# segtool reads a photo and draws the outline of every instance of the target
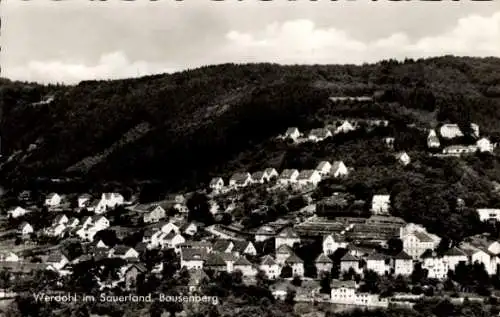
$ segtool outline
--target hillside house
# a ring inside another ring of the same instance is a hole
[[[336,241],[335,236],[331,234],[324,237],[323,240],[322,247],[323,245],[323,253],[326,255],[330,255],[334,253],[337,249],[342,248],[346,248],[347,246],[347,242]]]
[[[220,239],[214,242],[213,249],[215,252],[225,253],[231,253],[235,245],[234,244],[231,240],[224,239]]]
[[[15,252],[7,251],[0,251],[0,262],[16,262],[20,261],[20,260],[19,256],[14,253]]]
[[[17,218],[22,216],[26,214],[32,212],[28,210],[18,206],[14,208],[9,210],[8,211],[7,213],[10,218]]]
[[[294,254],[293,249],[289,246],[285,244],[284,244],[277,248],[275,252],[275,256],[276,262],[280,265],[284,265],[285,262],[287,258]]]
[[[169,223],[163,223],[159,224],[158,229],[159,227],[161,231],[167,234],[173,231],[177,234],[180,233],[180,226],[172,222],[167,222]]]
[[[449,269],[454,270],[459,263],[466,263],[468,262],[468,258],[466,253],[460,249],[456,247],[453,247],[445,252],[443,255],[443,259],[448,265]]]
[[[181,248],[180,266],[189,269],[187,270],[196,269],[203,269],[204,264],[207,254],[206,250],[203,248]]]
[[[288,185],[296,182],[297,178],[299,175],[300,174],[298,170],[294,169],[287,169],[283,170],[278,179],[278,183],[282,185]]]
[[[457,124],[443,124],[439,130],[442,138],[451,139],[464,136],[464,135],[460,128]],[[473,136],[478,137],[479,137],[479,127],[476,123],[471,123],[471,128],[473,132]]]
[[[46,264],[51,266],[55,268],[56,270],[60,270],[70,262],[66,256],[59,252],[54,252],[56,253],[52,253],[48,258],[47,257]]]
[[[227,263],[219,253],[213,253],[209,254],[204,264],[204,267],[215,272],[230,272],[230,268],[228,268],[228,264]]]
[[[53,223],[54,226],[67,224],[69,222],[69,218],[65,215],[64,214],[60,214],[54,218]]]
[[[346,133],[356,130],[356,129],[349,121],[345,120],[335,129],[335,134]]]
[[[327,161],[321,161],[316,168],[316,172],[317,170],[321,176],[325,176],[329,174],[332,167],[332,165]]]
[[[17,234],[23,237],[26,237],[33,233],[34,231],[33,227],[27,222],[22,222],[19,226],[17,232]]]
[[[489,275],[493,275],[497,273],[498,257],[491,254],[486,250],[482,248],[478,248],[469,244],[464,244],[461,248],[468,257],[468,263],[472,264],[475,263],[482,263],[484,266],[486,271]]]
[[[333,281],[331,288],[331,302],[337,304],[352,305],[372,307],[381,307],[386,308],[390,305],[387,298],[380,298],[378,294],[360,293],[357,292],[357,284],[353,281]]]
[[[279,277],[280,275],[280,267],[276,261],[269,255],[267,255],[262,258],[259,268],[261,270],[266,274],[267,278],[271,279],[275,279]]]
[[[375,272],[379,275],[385,275],[385,274],[390,272],[390,267],[388,264],[390,263],[389,259],[384,256],[384,255],[376,253],[375,253],[368,255],[366,258],[366,268]]]
[[[233,269],[235,271],[241,271],[244,277],[255,277],[258,271],[257,270],[253,265],[246,257],[242,256],[241,256],[234,262]]]
[[[395,138],[393,137],[387,137],[385,138],[384,139],[384,143],[387,148],[392,149],[394,148],[394,144]]]
[[[251,241],[234,241],[234,246],[231,252],[235,254],[236,256],[247,255],[255,256],[257,255],[257,251],[254,245]]]
[[[85,208],[90,201],[92,201],[93,197],[89,194],[83,194],[79,196],[78,196],[77,200],[78,208]]]
[[[349,172],[348,168],[346,166],[343,162],[344,161],[334,161],[332,165],[332,167],[329,174],[336,178],[341,177],[347,176]]]
[[[372,199],[372,205],[371,210],[374,215],[387,215],[389,214],[390,204],[390,195],[374,195]]]
[[[163,241],[165,241],[161,244],[163,248],[170,248],[177,249],[179,245],[183,244],[186,240],[182,235],[173,231],[170,232],[170,233],[166,235]]]
[[[341,258],[340,263],[340,271],[344,273],[344,272],[348,272],[352,268],[356,273],[360,274],[362,271],[361,264],[361,260],[353,255],[349,253],[347,253]]]
[[[284,136],[285,139],[290,139],[294,141],[295,141],[299,138],[301,134],[298,128],[296,127],[291,127],[287,129]]]
[[[323,253],[321,253],[315,260],[315,265],[319,276],[320,272],[331,272],[331,270],[333,266],[333,261],[327,256]]]
[[[440,146],[440,142],[438,137],[434,129],[431,129],[429,132],[427,139],[427,144],[428,148],[439,148]]]
[[[233,188],[245,187],[252,183],[251,173],[236,173],[230,178],[229,182],[229,186]]]
[[[482,152],[493,152],[494,147],[492,143],[489,140],[489,139],[483,137],[476,142],[476,145],[479,151]]]
[[[266,182],[267,180],[267,178],[265,176],[265,172],[263,171],[256,171],[258,172],[254,172],[251,176],[252,182],[255,183],[262,184]]]
[[[304,170],[299,173],[299,174],[297,178],[297,182],[301,185],[312,185],[316,186],[321,180],[321,176],[318,171],[314,170]]]
[[[492,220],[499,221],[500,221],[500,209],[482,208],[478,209],[477,208],[477,212],[480,220],[484,222]]]
[[[480,236],[474,236],[467,239],[467,243],[471,245],[482,249],[487,250],[487,252],[492,254],[495,255],[499,255],[500,253],[500,242],[498,241],[493,240],[489,240],[489,238],[482,236],[478,235]]]
[[[136,259],[139,257],[139,253],[133,248],[128,246],[122,245],[117,245],[115,246],[109,250],[109,257],[112,258],[132,259]]]
[[[419,259],[426,250],[433,250],[437,246],[436,243],[426,232],[415,231],[408,234],[402,239],[403,243],[403,250],[415,260]]]
[[[215,177],[210,181],[209,188],[215,192],[219,192],[223,189],[224,185],[224,182],[222,178],[220,177]]]
[[[58,207],[62,202],[62,196],[56,193],[50,193],[50,194],[46,196],[44,204],[48,207]]]
[[[147,273],[147,268],[143,265],[139,263],[135,263],[130,265],[126,268],[124,273],[125,287],[127,290],[131,290],[136,288],[137,286],[137,280],[139,275]]]
[[[191,236],[195,235],[198,231],[200,224],[196,222],[193,221],[185,225],[181,228],[181,230],[184,235]]]
[[[313,142],[317,142],[322,141],[332,136],[332,135],[331,131],[325,128],[317,128],[319,129],[314,129],[309,132],[308,136],[308,140]]]
[[[398,162],[404,166],[410,164],[411,160],[409,156],[406,152],[401,152],[397,154],[396,155],[396,159]]]
[[[405,252],[401,251],[399,254],[393,257],[393,265],[394,273],[397,277],[397,275],[406,276],[410,276],[412,273],[414,268],[413,259],[413,258]]]
[[[259,228],[258,229],[255,234],[255,241],[257,242],[261,242],[275,237],[276,233],[276,232],[272,227],[267,225],[264,225]]]
[[[269,181],[273,179],[278,177],[279,176],[278,173],[275,168],[266,168],[264,171],[265,175],[265,179],[266,177],[267,181]]]
[[[100,201],[97,207],[94,211],[96,213],[102,213],[109,209],[111,209],[124,204],[124,198],[121,194],[117,193],[102,193]]]
[[[296,254],[291,254],[285,261],[285,265],[291,266],[292,270],[292,275],[295,276],[303,277],[304,275],[304,264],[303,260],[299,258]]]
[[[278,234],[275,239],[275,249],[278,250],[280,246],[284,245],[288,245],[289,247],[293,248],[294,244],[296,243],[300,243],[300,238],[298,234],[290,227],[287,227],[282,230]]]
[[[138,212],[142,217],[144,223],[156,223],[166,218],[166,210],[161,206],[157,204],[152,204],[154,205],[139,205],[134,208],[134,211]]]

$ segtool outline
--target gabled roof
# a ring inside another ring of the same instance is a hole
[[[341,259],[341,263],[342,261],[349,262],[358,262],[359,260],[358,258],[354,256],[349,253],[346,253]]]
[[[324,128],[319,128],[317,129],[312,129],[309,134],[309,136],[314,136],[320,138],[325,138],[332,134],[331,133],[328,129]]]
[[[223,239],[219,239],[221,240],[217,240],[213,245],[213,250],[219,252],[225,252],[229,246],[233,243],[231,240]]]
[[[20,230],[24,229],[25,226],[32,226],[27,222],[25,221],[21,223],[18,228]]]
[[[403,251],[400,252],[400,253],[395,256],[394,255],[394,259],[399,260],[412,260],[412,257],[405,252]]]
[[[261,261],[261,265],[269,266],[273,266],[277,264],[275,260],[269,255],[267,255],[263,257]]]
[[[242,256],[238,258],[234,264],[234,266],[252,266],[252,264],[246,257]]]
[[[273,172],[276,173],[277,173],[276,169],[274,168],[267,168],[264,170],[264,174],[265,173],[268,175],[272,174]]]
[[[265,174],[263,171],[256,171],[258,172],[254,172],[251,176],[253,180],[262,180],[264,178]]]
[[[285,263],[290,264],[303,263],[303,259],[302,261],[296,254],[293,254],[289,256],[285,261]]]
[[[345,164],[342,162],[344,161],[335,161],[332,163],[332,167],[331,170],[335,171],[339,169],[341,165]]]
[[[51,193],[47,195],[46,199],[51,199],[57,195],[59,194],[56,193]]]
[[[226,262],[230,261],[235,262],[236,260],[236,256],[231,253],[221,252],[223,253],[219,253],[220,257]]]
[[[317,165],[316,170],[322,170],[329,165],[330,165],[331,168],[331,164],[327,161],[322,161]]]
[[[113,248],[113,253],[116,255],[125,255],[130,249],[134,249],[133,248],[128,246],[122,245],[118,245],[114,247]]]
[[[299,237],[295,231],[291,227],[287,227],[280,231],[281,232],[277,235],[281,238],[297,238]]]
[[[352,280],[344,281],[333,280],[331,284],[331,288],[335,288],[333,289],[340,288],[356,288],[356,284],[355,281]]]
[[[297,127],[291,127],[287,129],[285,134],[288,135],[292,134],[299,131]]]
[[[291,178],[293,174],[299,173],[297,169],[286,169],[284,170],[283,170],[279,177],[281,179],[289,179]]]
[[[315,263],[333,263],[331,259],[323,253],[322,253],[316,258]]]
[[[311,178],[317,171],[315,170],[302,170],[299,174],[297,178],[299,180],[307,180]]]
[[[231,180],[236,182],[237,183],[243,183],[252,177],[247,173],[236,173],[232,175]]]
[[[421,242],[433,242],[433,240],[430,236],[425,233],[417,231],[416,231],[412,234]]]
[[[444,253],[444,256],[466,256],[465,252],[460,249],[456,247],[454,247],[448,250]]]
[[[282,245],[276,250],[276,254],[292,254],[294,253],[292,248],[289,246],[285,244],[283,245]]]
[[[222,181],[223,183],[223,179],[220,177],[214,177],[210,182],[210,186],[214,186],[215,185],[219,182]]]
[[[234,244],[233,251],[239,252],[241,253],[245,251],[245,249],[252,243],[249,241],[235,241],[233,242]]]
[[[132,269],[132,268],[136,268],[138,271],[142,273],[147,272],[147,269],[143,264],[139,263],[136,263],[129,265],[125,271],[125,273],[126,273]]]
[[[85,193],[80,195],[79,194],[78,199],[91,199],[93,198],[92,195],[88,194],[89,193]]]

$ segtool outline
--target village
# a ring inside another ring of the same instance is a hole
[[[158,258],[152,263],[144,263],[145,254],[152,251],[172,251],[179,260],[177,272],[186,272],[190,279],[184,290],[185,294],[198,294],[204,281],[219,273],[239,273],[246,284],[260,284],[264,279],[276,300],[287,300],[292,296],[296,302],[320,302],[338,305],[368,307],[388,307],[392,305],[409,305],[418,298],[433,295],[426,290],[437,281],[447,281],[451,273],[468,265],[480,265],[489,276],[497,275],[500,262],[500,242],[483,235],[473,236],[443,252],[438,251],[442,239],[422,226],[392,215],[391,194],[377,192],[368,202],[352,201],[347,193],[340,191],[324,197],[311,195],[320,182],[329,179],[343,180],[349,178],[354,169],[339,161],[319,161],[308,169],[286,169],[279,171],[272,167],[259,171],[235,171],[229,179],[218,177],[208,180],[205,187],[189,193],[170,194],[162,201],[143,203],[135,196],[125,197],[121,192],[90,193],[48,193],[42,201],[33,201],[29,191],[19,193],[18,204],[5,211],[1,221],[0,272],[9,278],[2,279],[3,298],[8,298],[23,290],[19,285],[36,271],[50,271],[63,279],[75,275],[74,267],[87,261],[105,259],[121,259],[116,277],[96,278],[99,290],[109,292],[117,288],[133,293],[139,288],[140,276],[165,274],[164,262]],[[477,142],[464,145],[448,145],[447,141],[464,135],[457,124],[444,124],[437,129],[429,129],[427,140],[429,155],[456,156],[478,152],[493,152],[495,147],[486,137],[479,137],[479,126],[472,124],[471,129]],[[290,127],[276,142],[290,142],[296,145],[306,142],[319,143],[332,136],[356,130],[361,126],[389,126],[388,120],[358,120],[342,119],[338,123],[312,130],[304,135],[297,127]],[[269,218],[266,200],[262,199],[259,207],[248,211],[243,196],[256,191],[263,197],[279,197],[286,201],[299,201],[298,209]],[[384,279],[404,280],[407,285],[389,294],[373,286],[374,275],[379,282]],[[500,209],[477,208],[479,219],[484,222],[500,220]],[[400,151],[393,153],[394,163],[405,167],[413,162],[408,153]],[[446,294],[459,299],[482,296],[456,287]],[[390,152],[395,138],[386,137],[383,141]],[[37,220],[36,214],[41,214],[51,222],[45,226]],[[244,223],[242,213],[249,215]],[[256,223],[248,222],[255,217]]]

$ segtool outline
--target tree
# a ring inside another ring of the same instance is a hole
[[[288,265],[286,265],[282,268],[280,276],[282,278],[291,278],[293,275],[293,269]]]
[[[326,272],[324,272],[320,278],[320,288],[321,286],[320,292],[326,294],[330,294],[331,292],[331,280],[330,273]]]
[[[388,240],[388,250],[389,254],[394,255],[396,255],[400,253],[403,249],[403,243],[401,239],[397,238],[392,238]]]
[[[295,286],[300,287],[302,283],[302,281],[300,277],[301,276],[294,276],[293,281],[292,279],[292,284]]]
[[[366,270],[364,276],[364,284],[359,288],[364,292],[375,293],[379,293],[380,291],[379,282],[380,284],[380,279],[377,273],[371,270]]]
[[[188,221],[198,221],[203,223],[207,225],[210,225],[214,223],[213,215],[211,214],[207,195],[196,193],[186,201],[186,205],[189,210],[188,217]]]

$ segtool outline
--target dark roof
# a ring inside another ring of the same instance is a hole
[[[350,281],[345,281],[333,280],[331,284],[331,288],[356,288],[356,284],[355,281],[349,280]]]
[[[303,259],[302,261],[297,255],[293,254],[289,256],[285,261],[285,263],[292,264],[299,263],[303,263]]]
[[[454,247],[448,250],[443,254],[446,256],[464,256],[466,255],[463,251],[456,247]]]
[[[234,266],[252,266],[252,264],[246,257],[242,256],[238,258],[234,264]]]
[[[232,242],[231,240],[223,239],[219,240],[218,240],[214,243],[213,248],[214,251],[223,252],[227,251],[226,250]]]
[[[385,260],[386,258],[386,256],[382,254],[378,253],[373,253],[367,256],[367,260]]]
[[[139,263],[135,263],[131,265],[126,269],[125,273],[126,272],[127,272],[131,270],[132,268],[136,268],[138,271],[144,273],[142,272],[147,272],[147,269],[143,264]]]
[[[249,241],[234,241],[234,244],[233,251],[239,252],[241,253],[245,251],[245,249],[252,243]]]
[[[286,245],[282,245],[276,250],[276,254],[292,254],[294,253],[292,248],[290,246]]]
[[[275,260],[269,255],[266,255],[261,261],[261,265],[265,265],[270,266],[275,265],[277,264]]]
[[[318,172],[315,170],[302,170],[299,174],[297,178],[297,179],[304,180],[308,179],[316,172]]]
[[[283,170],[279,177],[281,179],[287,179],[291,178],[291,177],[294,173],[298,173],[298,170],[296,169],[286,169],[284,170]]]
[[[333,263],[331,259],[323,253],[322,253],[316,258],[315,263]]]
[[[349,253],[347,253],[341,258],[341,262],[342,261],[358,262],[359,260],[358,258],[354,256]]]
[[[47,268],[47,264],[41,263],[33,263],[21,261],[19,262],[0,262],[0,269],[8,269],[12,272],[19,273],[31,273],[36,270],[43,270]]]
[[[248,173],[236,173],[232,175],[231,180],[235,181],[237,183],[244,183],[249,177]]]
[[[211,253],[208,257],[205,264],[207,266],[226,266],[226,263],[223,258],[219,254],[215,253]]]
[[[433,242],[433,239],[432,239],[426,234],[422,232],[415,231],[414,233],[413,231],[414,236],[421,242]]]
[[[394,255],[394,259],[401,260],[412,260],[412,257],[405,252],[403,251],[400,252],[400,253],[395,256]]]
[[[113,248],[113,253],[116,255],[124,255],[131,249],[132,249],[131,247],[123,245],[118,245],[114,247]]]
[[[201,248],[183,248],[181,251],[181,257],[183,261],[188,261],[205,260],[207,255],[205,249]]]
[[[254,172],[251,176],[253,180],[259,180],[263,179],[265,174],[264,173],[263,171],[256,171],[258,172]]]

